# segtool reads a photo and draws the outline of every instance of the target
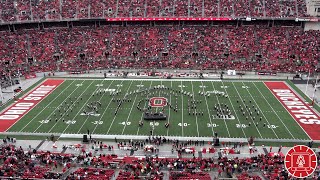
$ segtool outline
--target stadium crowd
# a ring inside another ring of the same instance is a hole
[[[77,154],[54,153],[47,151],[39,151],[30,148],[26,149],[15,146],[15,141],[10,138],[5,138],[0,147],[0,177],[23,178],[33,178],[60,179],[62,178],[71,180],[82,179],[110,179],[115,176],[118,179],[163,179],[165,172],[169,172],[170,179],[211,179],[210,172],[215,172],[216,176],[213,178],[228,178],[235,177],[239,179],[253,179],[260,180],[263,176],[268,179],[290,179],[291,177],[284,168],[284,157],[279,147],[278,153],[259,154],[255,153],[252,157],[242,158],[238,158],[235,153],[233,157],[221,156],[217,158],[202,158],[198,157],[188,158],[166,158],[155,156],[136,157],[132,156],[119,157],[110,150],[109,153],[102,153],[96,150],[84,149],[85,145],[79,144],[73,146],[81,151]],[[317,179],[319,172],[318,168],[311,178]],[[182,144],[195,145],[196,142],[189,141],[187,142],[182,142]],[[221,147],[224,148],[231,145],[225,144]],[[119,171],[118,175],[115,175],[115,171]],[[174,140],[166,143],[175,142]],[[233,148],[238,146],[236,144]]]
[[[180,69],[203,69],[224,70],[233,69],[243,71],[263,71],[293,72],[291,73],[314,71],[317,66],[317,61],[320,57],[319,48],[319,31],[305,31],[300,27],[284,27],[280,26],[270,27],[266,25],[246,26],[221,26],[196,27],[192,26],[176,26],[168,27],[164,26],[148,27],[143,26],[113,27],[109,26],[103,27],[80,27],[37,30],[18,30],[14,32],[0,31],[0,55],[2,59],[0,68],[1,74],[6,73],[9,68],[11,73],[17,73],[18,68],[22,74],[28,68],[24,68],[20,65],[28,66],[30,72],[57,71],[70,71],[74,69],[83,70],[92,70],[102,68],[157,68]]]
[[[56,0],[40,1],[18,0],[11,1],[9,0],[3,0],[0,4],[0,22],[29,21],[50,20],[77,19],[99,18],[108,17],[274,17],[278,18],[289,17],[307,17],[306,3],[305,0],[283,0],[279,1],[269,0],[241,0],[237,1],[227,0],[197,0],[185,1],[181,0],[177,1],[164,0],[140,1],[136,0],[132,1],[124,0],[115,1],[105,0],[84,0],[80,1],[72,0]]]

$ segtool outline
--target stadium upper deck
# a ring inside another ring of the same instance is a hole
[[[0,3],[0,22],[10,22],[52,20],[77,19],[129,17],[215,17],[272,17],[276,18],[297,17],[307,17],[307,10],[305,0],[224,0],[178,0],[174,1],[170,0],[151,0],[143,1],[135,0],[131,1],[127,0],[48,0],[41,1],[35,0],[2,0]]]

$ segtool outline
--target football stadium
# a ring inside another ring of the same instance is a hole
[[[319,90],[320,54],[320,0],[283,0],[279,1],[263,0],[156,0],[152,1],[104,0],[1,0],[0,5],[0,69],[1,75],[0,90],[0,179],[65,179],[69,180],[104,179],[116,180],[135,179],[161,180],[208,179],[272,180],[305,178],[317,180],[320,176],[319,160],[320,154],[320,96]]]

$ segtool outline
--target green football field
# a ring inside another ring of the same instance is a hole
[[[150,135],[151,131],[155,135],[193,137],[212,137],[216,131],[219,137],[234,138],[247,138],[251,136],[264,139],[309,139],[308,136],[282,105],[274,96],[262,81],[234,81],[178,80],[158,79],[154,80],[106,79],[65,79],[65,81],[20,120],[7,131],[13,132],[48,133],[79,134],[86,134],[88,130],[93,134],[118,135]],[[167,116],[167,120],[144,120],[144,112],[145,108],[150,113],[162,112]],[[157,106],[148,109],[148,105]],[[170,127],[164,127],[167,122]],[[144,125],[139,126],[140,120]]]

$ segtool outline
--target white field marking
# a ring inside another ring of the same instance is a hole
[[[37,84],[36,86],[34,87],[30,90],[24,94],[23,95],[23,96],[18,99],[23,99],[24,98],[36,89],[41,85],[47,80],[49,79],[41,79],[39,80],[35,83],[34,84]],[[10,106],[7,107],[0,111],[0,114],[4,112],[8,109],[12,107]],[[12,102],[11,104],[13,104]],[[38,84],[37,83],[40,83]],[[8,104],[8,101],[7,102]]]
[[[230,103],[235,114],[236,119],[238,120],[239,124],[243,124],[240,122],[240,120],[237,115],[236,111],[233,105],[233,104],[230,99],[230,96],[229,96],[227,91],[226,88],[224,88],[226,95],[228,95],[228,99]],[[246,134],[243,128],[241,127],[242,130],[245,137],[246,138],[247,138]],[[222,80],[222,84],[223,86],[222,87],[227,87],[229,86],[225,86]]]
[[[87,104],[92,97],[93,97],[92,94],[93,96],[96,92],[100,87],[101,86],[96,86],[97,88],[96,87],[95,92],[94,90],[88,99],[87,99],[85,103],[83,103],[83,105],[72,119],[73,120],[75,120],[78,115],[83,109]],[[62,133],[62,134],[65,133],[65,132],[68,128],[70,125],[69,123],[67,126]],[[101,98],[102,96],[103,98],[103,95],[102,95],[99,100],[100,102]],[[88,118],[86,118],[85,122],[83,123],[85,123]],[[102,83],[104,80],[103,78]],[[110,83],[109,87],[111,85]],[[58,140],[60,138],[59,136]]]
[[[236,91],[238,95],[241,100],[241,102],[244,106],[248,114],[250,114],[249,111],[246,107],[246,106],[243,102],[243,100],[238,91],[236,87],[232,81],[232,84]],[[252,120],[253,124],[252,125],[256,128],[258,133],[259,133],[261,139],[262,138],[263,138],[259,130],[256,125],[256,124],[251,116],[248,117]]]
[[[144,108],[146,108],[147,107],[149,102],[144,102]],[[136,136],[137,135],[138,135],[140,130],[140,126],[139,125],[137,132]],[[143,120],[143,117],[144,113],[143,111],[140,119],[141,120]],[[151,81],[149,88],[151,88],[153,81]],[[149,96],[149,93],[148,93],[146,98],[150,97]],[[144,97],[143,96],[143,98],[144,98]]]
[[[62,93],[72,85],[75,81],[72,82],[65,88],[51,101],[36,115],[18,132],[22,132],[23,128],[24,129],[36,118],[46,109],[48,108],[48,106],[52,104]],[[44,97],[43,99],[45,99]]]
[[[181,110],[182,114],[182,124],[184,124],[183,121],[184,117],[183,116],[183,106],[184,108],[183,99],[183,94],[181,93],[182,105],[182,109],[181,107],[182,111]],[[184,131],[183,126],[181,126],[182,128],[182,136],[184,136]],[[182,92],[182,86],[183,88],[182,81],[180,81],[181,83],[180,88],[181,86],[181,90]]]
[[[111,128],[117,116],[115,115],[112,121],[106,134],[109,134]],[[129,94],[128,93],[133,82],[134,81],[131,81],[129,86],[125,94]],[[103,116],[102,115],[102,117],[103,117]]]
[[[119,80],[128,81],[174,81],[178,82],[183,81],[208,81],[221,82],[221,80],[219,79],[201,79],[203,80],[199,79],[182,79],[184,78],[178,79],[154,79],[138,78],[124,78],[126,79],[118,78],[108,78],[105,80],[116,80],[121,81]],[[68,80],[96,80],[98,79],[90,78],[68,78]],[[245,81],[252,82],[249,80],[243,80],[243,81],[247,82]],[[54,78],[57,79],[66,79],[64,78]]]
[[[267,122],[269,126],[270,125],[271,125],[268,120],[264,113],[262,111],[260,107],[260,105],[259,107],[255,99],[256,98],[253,98],[250,92],[247,88],[244,89],[246,89],[248,93],[251,97],[259,110]],[[274,133],[275,134],[277,139],[279,139],[278,135],[276,133],[273,128],[270,128]],[[242,83],[245,87],[245,84],[243,82]]]
[[[126,79],[118,78],[107,78],[104,80],[109,81],[107,80],[130,81],[166,81],[172,81],[176,82],[185,81],[194,81],[198,82],[203,81],[203,82],[207,81],[212,82],[220,82],[223,80],[219,79],[218,78],[212,79],[192,79],[188,78],[172,79],[157,79],[139,78],[124,78]],[[98,80],[95,78],[84,78],[78,77],[80,78],[62,78],[64,77],[58,78],[57,77],[53,79],[57,79],[78,80]],[[240,81],[245,82],[265,82],[262,80],[253,80],[243,79]],[[227,79],[229,80],[224,80],[222,81],[227,82],[238,82],[238,80],[232,80]],[[284,82],[280,80],[276,81],[272,81],[275,82]],[[266,79],[265,81],[267,81]]]
[[[154,119],[153,124],[152,135],[154,135],[154,125],[156,122]],[[158,112],[158,107],[156,107],[156,112]],[[161,82],[160,86],[162,86],[162,78],[161,81],[159,82]],[[159,90],[159,92],[159,98],[161,95]]]
[[[196,117],[196,121],[197,131],[198,137],[200,137],[199,131],[198,120],[197,115],[194,117]],[[192,87],[193,100],[195,100],[194,97],[195,93],[194,95],[193,84],[194,83],[190,82]],[[197,112],[197,109],[194,110]],[[205,87],[206,86],[202,87],[205,88]]]
[[[77,98],[68,108],[58,120],[59,121],[55,122],[55,124],[50,128],[49,133],[53,130],[53,129],[65,115],[66,113],[67,115],[67,112],[71,109],[74,104],[76,104],[76,102],[81,96],[82,98],[82,96],[92,84],[94,81],[92,81],[85,89],[80,95],[80,96],[77,97]],[[73,94],[72,92],[71,94]]]
[[[65,102],[69,96],[70,97],[80,86],[78,86],[71,92],[73,93],[71,93],[67,96],[68,97],[64,99],[61,104]],[[49,117],[53,116],[51,115],[53,114],[55,114],[53,113],[57,110],[55,108],[55,110],[51,112],[47,118],[44,119],[51,119]],[[40,126],[37,127],[36,130],[35,129],[33,133],[35,133],[42,125],[41,123]],[[84,82],[83,80],[82,83]]]
[[[263,94],[260,90],[255,84],[256,83],[253,83],[256,88],[268,104],[271,108],[272,110],[276,115],[281,122],[290,134],[291,135],[293,139],[295,139],[292,133],[291,132],[279,116],[274,109],[267,100]],[[281,105],[283,104],[279,101],[279,102]],[[275,98],[278,100],[278,99],[276,96]],[[273,95],[272,91],[271,94]],[[298,123],[297,124],[301,127]],[[265,85],[264,82],[263,84]],[[289,111],[288,113],[290,114]],[[309,138],[311,139],[310,136]],[[295,122],[297,122],[296,120]]]
[[[213,124],[210,111],[209,108],[208,101],[207,100],[207,96],[204,96],[206,104],[207,109],[210,122],[210,124]],[[212,134],[213,136],[214,133],[213,126],[211,126]],[[203,81],[201,81],[202,87],[203,85]],[[204,91],[204,88],[201,89]]]
[[[124,122],[126,122],[124,126],[121,134],[123,135],[124,132],[127,125],[127,123],[130,117],[135,104],[135,102],[138,96],[138,93],[136,93],[133,103],[130,110],[126,121]],[[142,85],[143,80],[142,82],[141,80],[140,85]]]
[[[160,82],[160,87],[162,87],[162,79]],[[158,112],[158,107],[156,107],[156,112]],[[159,98],[161,95],[159,90],[159,92]],[[154,122],[155,124],[155,119]],[[157,86],[159,86],[158,84]]]
[[[264,81],[263,83],[269,90],[280,103],[291,116],[295,121],[301,128],[309,138],[310,139],[312,138],[309,135],[302,127],[295,119],[292,114],[288,112],[288,111],[282,104],[279,100],[271,91],[265,84]],[[302,101],[306,101],[306,99],[304,98],[291,87],[291,85],[290,85],[286,82],[285,81],[281,83],[285,83],[290,90]],[[319,115],[319,112],[317,111],[315,111],[313,112]],[[309,99],[311,100],[310,97]]]
[[[168,122],[170,125],[170,117],[171,113],[171,109],[169,106],[168,110],[169,108],[168,112],[169,110],[168,117]],[[170,86],[170,92],[172,89],[172,82],[171,80],[170,84],[171,88]],[[170,105],[172,101],[171,102],[172,98],[171,93],[169,93],[170,95]],[[169,136],[169,126],[167,129],[167,136]]]
[[[98,121],[101,121],[104,115],[107,111],[107,110],[111,104],[113,99],[114,99],[115,95],[114,97],[113,95],[107,106],[104,110]],[[92,129],[92,134],[94,133],[99,124],[96,124],[93,130]],[[117,92],[122,86],[123,80],[122,82],[121,80],[121,86],[118,86],[117,88]],[[79,133],[84,125],[86,124],[84,123],[77,133]],[[108,88],[113,84],[111,82]],[[87,121],[89,117],[87,117],[86,121]],[[100,101],[102,98],[101,96]]]
[[[40,87],[40,85],[42,85],[45,81],[47,79],[44,79],[44,80],[29,91],[27,93],[23,94],[23,96],[18,99],[22,99],[24,98],[36,89]],[[25,113],[25,114],[21,116],[20,120],[17,121],[13,123],[10,127],[5,130],[5,132],[8,132],[8,130],[21,120],[26,114],[27,114],[29,113]],[[14,103],[11,103],[8,107],[4,108],[1,112],[0,110],[0,114],[4,112],[10,108],[11,108]],[[41,101],[45,99],[46,98],[42,98],[38,104],[37,104],[38,106],[41,102]],[[47,96],[48,98],[49,93]],[[38,82],[39,81],[35,82],[38,83]],[[35,105],[34,109],[36,107]],[[21,131],[22,130],[18,131],[21,132]],[[41,81],[40,79],[39,82]],[[60,86],[62,83],[59,85]],[[31,111],[30,109],[29,112]],[[7,102],[8,104],[8,101]]]
[[[227,129],[228,135],[230,137],[231,137],[230,134],[226,121],[224,116],[223,117],[224,121],[226,129]],[[215,93],[214,97],[215,96],[218,102],[220,109],[221,107],[221,105],[219,99]],[[211,84],[215,92],[215,88],[212,81]],[[221,114],[223,115],[225,114]]]

